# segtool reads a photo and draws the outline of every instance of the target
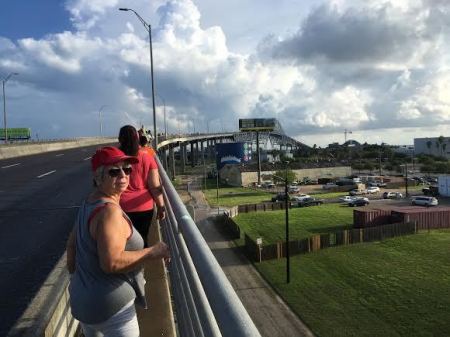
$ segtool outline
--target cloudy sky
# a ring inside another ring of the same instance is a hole
[[[152,125],[150,68],[147,32],[133,13],[117,11],[119,7],[128,7],[137,11],[152,27],[154,67],[158,130],[163,131],[164,100],[168,132],[214,132],[237,130],[239,118],[275,117],[280,120],[287,134],[312,146],[344,141],[344,130],[351,130],[353,134],[346,136],[362,142],[400,144],[412,144],[414,137],[449,135],[450,108],[450,0],[232,0],[222,1],[200,0],[69,0],[3,1],[0,16],[0,78],[17,71],[6,84],[8,127],[32,127],[33,137],[52,138],[100,135],[99,111],[102,110],[104,134],[115,136],[124,123]]]

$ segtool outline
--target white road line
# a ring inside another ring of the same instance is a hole
[[[50,171],[41,175],[37,176],[38,179],[39,177],[39,179],[43,177],[54,173],[55,172],[57,171],[55,170],[51,170],[53,171]]]
[[[56,154],[58,155],[54,155],[57,157],[64,156],[64,154]]]
[[[90,160],[92,157],[90,156],[84,159],[82,160],[85,161]]]
[[[21,164],[19,163],[15,163],[17,164],[13,164],[6,166],[0,168],[4,169],[8,168],[13,167]]]

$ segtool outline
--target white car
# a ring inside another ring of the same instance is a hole
[[[292,185],[288,187],[288,192],[291,193],[298,193],[300,192],[300,188],[298,186],[294,186]]]
[[[419,196],[417,197],[413,197],[411,203],[412,205],[429,206],[437,206],[438,204],[438,199],[434,198],[436,197],[423,196]]]
[[[340,201],[346,203],[353,201],[355,198],[355,197],[347,195],[347,196],[340,197],[339,200]]]
[[[403,198],[403,194],[399,192],[384,192],[382,196],[383,196],[384,199],[399,199]]]
[[[297,194],[299,195],[292,196],[291,200],[294,201],[301,202],[305,200],[306,199],[311,198],[311,196],[307,194]]]
[[[367,193],[372,194],[372,193],[376,193],[380,192],[380,188],[376,186],[372,186],[367,188]]]

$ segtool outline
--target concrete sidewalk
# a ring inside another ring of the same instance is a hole
[[[190,193],[193,199],[191,203],[195,210],[195,221],[212,251],[261,334],[263,336],[279,337],[310,336],[314,336],[301,320],[297,317],[283,301],[264,280],[249,261],[240,252],[235,246],[233,242],[227,240],[225,235],[221,233],[212,220],[213,216],[217,215],[217,208],[211,209],[206,201],[198,183],[194,179],[190,185]]]

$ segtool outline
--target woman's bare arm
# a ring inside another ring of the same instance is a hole
[[[100,265],[103,271],[107,273],[124,273],[135,269],[149,259],[167,258],[170,256],[168,248],[166,244],[160,242],[151,247],[135,251],[125,251],[126,242],[130,234],[130,227],[128,223],[123,217],[122,210],[118,207],[114,205],[107,205],[97,220],[97,228],[96,232],[97,248],[100,261]]]
[[[151,169],[150,171],[149,169],[148,180],[148,188],[153,198],[158,209],[158,219],[162,220],[165,216],[165,213],[164,200],[162,192],[162,186],[160,180],[159,172],[158,169]]]

